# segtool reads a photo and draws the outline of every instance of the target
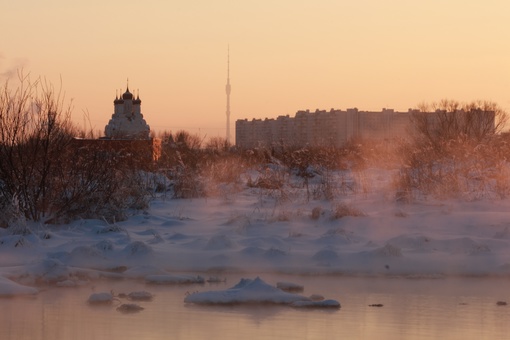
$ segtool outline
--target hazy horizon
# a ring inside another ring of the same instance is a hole
[[[225,136],[227,61],[227,46],[230,46],[231,132],[237,119],[275,118],[279,115],[292,115],[299,110],[316,110],[345,109],[350,107],[378,111],[385,107],[404,112],[422,102],[431,102],[446,98],[462,101],[490,100],[509,110],[510,61],[510,3],[502,0],[474,1],[451,0],[447,2],[436,0],[417,3],[401,0],[381,2],[374,0],[352,1],[291,1],[239,3],[224,0],[181,2],[154,0],[143,3],[128,0],[96,1],[73,3],[60,0],[44,1],[22,0],[5,5],[0,26],[5,33],[0,53],[0,79],[2,83],[21,68],[35,77],[44,77],[58,88],[61,82],[67,99],[73,99],[73,121],[83,126],[84,112],[88,112],[93,129],[103,131],[113,112],[113,101],[117,93],[126,89],[128,77],[131,92],[140,94],[144,118],[155,132],[185,130],[210,137]]]

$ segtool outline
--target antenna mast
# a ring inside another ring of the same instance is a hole
[[[227,76],[226,93],[227,97],[226,108],[226,140],[229,145],[230,143],[230,138],[231,140],[230,133],[230,98],[231,88],[229,74],[229,46],[228,44],[227,63]]]

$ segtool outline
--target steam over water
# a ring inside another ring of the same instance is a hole
[[[241,276],[226,276],[227,283],[192,285],[150,285],[134,281],[96,281],[87,286],[64,289],[48,288],[34,297],[0,299],[2,314],[0,321],[0,338],[5,340],[122,339],[279,339],[364,339],[503,339],[510,330],[509,320],[510,306],[498,305],[497,302],[510,301],[507,279],[467,278],[429,279],[377,278],[350,278],[334,276],[319,277],[307,276],[261,276],[268,282],[287,281],[303,284],[305,295],[320,294],[339,300],[343,307],[339,310],[304,310],[281,306],[256,305],[223,307],[186,305],[183,301],[187,293],[195,291],[222,290],[232,286]],[[111,291],[116,295],[133,291],[147,290],[154,295],[153,300],[136,302],[144,310],[134,313],[122,313],[115,308],[125,301],[121,298],[110,305],[91,305],[86,302],[92,292]]]

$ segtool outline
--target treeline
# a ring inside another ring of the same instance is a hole
[[[397,141],[350,140],[343,148],[309,146],[295,149],[278,144],[270,148],[238,149],[221,138],[213,138],[206,141],[185,131],[161,132],[161,156],[151,164],[136,162],[137,155],[125,150],[103,149],[99,146],[73,146],[73,137],[89,134],[71,123],[71,105],[60,90],[40,79],[33,81],[27,76],[20,74],[17,85],[13,86],[7,82],[0,90],[0,227],[18,228],[19,233],[26,232],[26,220],[44,223],[63,223],[82,218],[102,218],[110,222],[124,219],[130,209],[145,209],[154,195],[161,193],[176,199],[235,194],[247,186],[281,198],[290,196],[288,188],[303,189],[309,199],[335,199],[342,195],[370,190],[367,171],[371,169],[385,169],[393,173],[391,181],[395,199],[408,202],[425,197],[443,198],[458,197],[473,199],[488,197],[505,198],[510,192],[510,176],[507,159],[510,149],[508,134],[501,133],[507,114],[495,104],[488,102],[474,102],[466,104],[446,100],[432,104],[422,111],[436,112],[431,116],[415,115],[410,139]]]

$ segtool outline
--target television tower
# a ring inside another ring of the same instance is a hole
[[[227,97],[226,108],[226,140],[229,145],[230,143],[230,138],[231,140],[230,133],[230,98],[231,88],[229,76],[229,47],[228,45],[227,66],[227,76],[226,93]]]

